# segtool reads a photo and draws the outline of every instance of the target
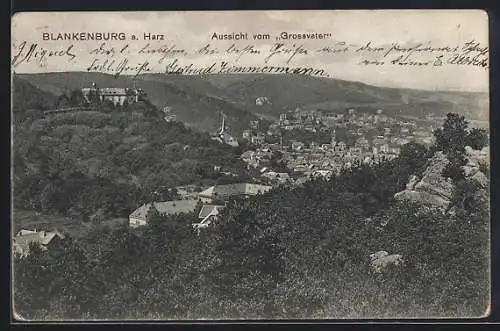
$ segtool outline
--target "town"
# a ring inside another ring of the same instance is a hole
[[[311,178],[322,177],[327,179],[345,169],[351,168],[361,164],[376,164],[384,160],[391,160],[398,156],[402,146],[410,142],[416,142],[427,146],[431,144],[433,126],[418,126],[414,120],[398,119],[384,114],[383,109],[378,109],[375,114],[359,113],[354,109],[348,109],[344,112],[334,114],[317,110],[295,110],[280,114],[279,120],[267,124],[262,120],[251,121],[248,128],[243,131],[242,138],[250,147],[241,156],[248,166],[259,170],[264,178],[270,179],[273,184],[300,184]],[[258,98],[256,102],[264,102]]]
[[[344,112],[333,114],[317,110],[311,111],[297,109],[281,114],[278,120],[270,122],[262,119],[252,120],[239,139],[233,136],[228,128],[225,114],[221,113],[221,124],[219,130],[212,134],[212,140],[234,147],[243,147],[243,152],[240,157],[246,163],[249,170],[257,175],[252,183],[241,182],[212,186],[198,192],[194,186],[175,187],[180,200],[146,203],[133,212],[129,218],[129,225],[133,228],[146,225],[157,215],[162,216],[194,212],[198,212],[198,223],[191,223],[197,233],[215,223],[221,211],[225,209],[230,200],[264,194],[277,187],[285,187],[291,189],[301,186],[308,181],[322,178],[326,180],[338,174],[344,169],[354,168],[362,164],[371,165],[396,158],[405,144],[415,142],[428,146],[432,144],[432,125],[418,126],[414,120],[397,119],[384,114],[383,109],[378,109],[374,115],[359,113],[354,109],[348,109]],[[175,121],[175,115],[170,107],[164,107],[165,121]],[[213,170],[230,177],[235,175],[225,171],[216,165]],[[267,97],[256,98],[256,104],[265,104],[269,102]],[[433,119],[431,114],[426,120]]]

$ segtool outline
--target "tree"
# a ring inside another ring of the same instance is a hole
[[[474,149],[479,150],[488,145],[488,137],[487,132],[485,129],[473,128],[469,131],[467,138],[467,145],[473,148]]]
[[[435,144],[435,148],[444,152],[448,154],[450,152],[454,151],[458,151],[462,152],[467,144],[468,133],[467,132],[468,124],[465,120],[464,116],[454,113],[448,113],[445,121],[442,128],[437,129],[433,132],[436,139]]]
[[[451,178],[455,183],[463,179],[465,175],[464,171],[462,167],[466,164],[466,160],[462,151],[453,150],[448,153],[447,157],[450,162],[444,167],[442,175],[445,177]]]
[[[97,91],[90,90],[89,93],[88,97],[90,105],[90,106],[95,107],[99,106],[101,103],[99,95]]]
[[[56,105],[57,108],[60,109],[67,108],[71,107],[71,102],[67,96],[65,95],[61,95],[58,99]]]
[[[400,166],[406,169],[410,170],[410,172],[418,176],[425,168],[426,163],[429,156],[429,152],[427,148],[423,145],[415,142],[411,142],[406,144],[401,148],[401,152],[398,158],[398,162]]]
[[[73,90],[70,95],[70,102],[73,107],[82,107],[87,105],[87,102],[81,90]]]
[[[112,101],[108,100],[104,100],[104,102],[102,104],[103,111],[108,113],[111,112],[116,109],[116,107],[114,103]]]

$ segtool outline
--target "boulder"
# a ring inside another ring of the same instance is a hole
[[[395,194],[394,198],[398,200],[408,200],[420,203],[421,205],[440,209],[444,211],[449,209],[453,194],[454,184],[450,178],[446,178],[441,174],[449,161],[444,153],[439,150],[429,161],[429,163],[420,179],[413,175],[410,179],[404,190]],[[486,147],[481,150],[475,150],[466,145],[464,155],[466,163],[463,167],[465,177],[469,179],[473,179],[481,189],[475,194],[482,199],[488,196],[489,179],[483,171],[489,168],[489,148]]]
[[[389,266],[404,266],[405,262],[401,254],[393,254],[389,255],[387,251],[379,251],[370,255],[371,262],[370,265],[370,269],[373,273],[380,274],[384,272]]]
[[[430,159],[429,163],[420,180],[415,176],[412,177],[404,190],[395,194],[395,199],[400,200],[406,200],[415,201],[425,205],[430,205],[440,207],[446,209],[450,203],[453,192],[453,185],[451,179],[443,177],[442,173],[449,161],[446,156],[441,152],[436,152],[434,156]]]
[[[479,171],[480,172],[476,172],[473,176],[469,177],[474,180],[479,184],[481,188],[485,189],[489,187],[489,180],[486,176],[486,175]]]

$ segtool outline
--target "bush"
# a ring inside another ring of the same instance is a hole
[[[473,148],[473,149],[480,150],[489,144],[488,139],[487,131],[483,129],[473,128],[469,131],[467,138],[467,145]]]

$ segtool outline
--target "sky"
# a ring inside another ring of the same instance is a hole
[[[143,33],[164,34],[165,41],[151,42],[153,46],[170,45],[189,50],[191,54],[181,59],[181,63],[192,63],[199,65],[229,59],[229,56],[203,56],[192,53],[208,43],[224,51],[233,42],[240,48],[250,44],[267,51],[277,41],[273,38],[282,32],[299,33],[331,33],[331,38],[323,40],[291,41],[284,42],[287,46],[302,45],[307,49],[314,50],[341,42],[347,43],[351,48],[347,53],[321,54],[310,51],[307,56],[295,56],[292,64],[298,66],[312,66],[325,69],[331,77],[367,83],[380,86],[412,88],[434,90],[488,91],[489,76],[487,67],[459,65],[429,66],[422,67],[389,65],[359,65],[362,59],[373,60],[381,55],[357,54],[353,50],[369,42],[386,48],[395,43],[407,47],[419,44],[441,47],[458,45],[462,47],[466,42],[475,40],[483,47],[488,46],[488,16],[483,10],[350,10],[346,11],[258,11],[196,12],[93,12],[21,13],[13,16],[11,54],[15,55],[22,42],[37,43],[38,49],[59,49],[69,46],[69,41],[42,41],[42,33],[77,32],[124,32],[128,35],[136,34],[142,37]],[[21,63],[14,70],[18,73],[53,72],[58,71],[85,71],[94,58],[89,51],[101,43],[96,41],[76,41],[73,51],[77,53],[77,58],[74,62],[60,60],[56,57],[48,59],[42,66],[35,61]],[[210,36],[215,33],[247,32],[250,36],[254,33],[269,33],[273,37],[267,41],[211,41]],[[243,56],[238,61],[238,65],[262,65],[264,56]],[[412,53],[414,59],[435,59],[435,53]],[[275,56],[272,61],[274,65],[284,65],[286,56]],[[131,49],[141,48],[147,41],[131,42]],[[163,72],[165,63],[152,66],[152,71]],[[131,63],[141,62],[141,57],[133,54],[129,56]],[[124,42],[110,42],[116,48],[123,46]],[[452,53],[445,55],[451,57]]]

